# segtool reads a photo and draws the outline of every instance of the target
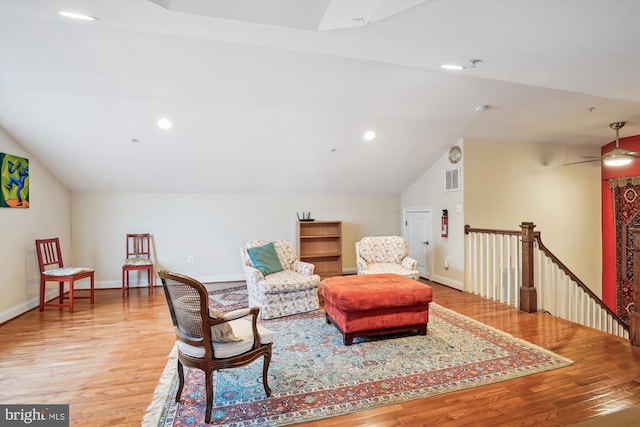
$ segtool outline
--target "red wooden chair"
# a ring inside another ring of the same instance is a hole
[[[126,245],[126,257],[124,265],[122,267],[122,296],[128,295],[129,289],[129,272],[137,270],[147,270],[149,293],[153,293],[154,280],[153,271],[154,265],[151,259],[150,252],[150,233],[143,234],[127,234]]]
[[[49,239],[39,239],[35,241],[40,273],[40,303],[39,310],[43,311],[45,306],[65,307],[69,307],[69,312],[74,313],[74,299],[90,299],[90,303],[94,304],[94,269],[79,267],[65,267],[63,261],[58,237]],[[59,282],[59,295],[57,303],[51,302],[45,302],[46,284],[47,281]],[[90,278],[90,296],[80,296],[74,295],[75,281]],[[69,288],[68,297],[63,296],[65,295],[64,285],[67,281],[70,285]],[[64,303],[65,298],[69,300],[68,303]]]

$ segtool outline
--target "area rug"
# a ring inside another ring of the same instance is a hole
[[[633,296],[633,234],[630,229],[640,227],[640,177],[610,179],[609,183],[612,193],[616,254],[616,314],[624,321],[629,323],[634,301]]]
[[[248,305],[248,295],[246,285],[223,289],[213,290],[208,292],[209,298],[209,303],[210,307],[220,311],[229,311],[249,306]]]
[[[547,350],[502,332],[440,306],[432,302],[427,336],[421,336],[411,332],[380,337],[356,338],[352,346],[344,346],[340,335],[334,326],[326,323],[323,310],[314,312],[261,322],[276,333],[268,381],[273,393],[266,399],[261,381],[262,358],[246,367],[222,371],[216,374],[212,424],[230,427],[265,426],[280,426],[325,418],[521,377],[571,365],[572,361]],[[175,352],[174,348],[142,425],[147,426],[203,426],[205,409],[204,375],[197,369],[188,369],[185,374],[185,386],[180,403],[174,402],[177,383]]]

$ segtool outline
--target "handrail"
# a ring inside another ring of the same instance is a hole
[[[518,235],[518,236],[522,235],[522,230],[504,230],[490,229],[472,228],[468,225],[465,225],[464,230],[465,235],[471,232],[480,233],[497,234],[506,235]]]
[[[539,249],[569,277],[573,281],[598,304],[603,309],[620,324],[621,327],[629,332],[630,326],[613,311],[596,295],[563,263],[542,243],[540,232],[534,232],[534,237],[538,244]]]
[[[534,278],[534,265],[535,261],[533,256],[534,244],[537,252],[551,264],[557,272],[562,274],[572,285],[584,295],[591,306],[591,310],[597,310],[601,315],[606,316],[606,326],[591,326],[600,330],[620,336],[630,336],[637,333],[640,342],[640,328],[626,322],[611,309],[564,264],[542,243],[541,232],[532,230],[536,225],[531,222],[523,222],[520,226],[522,230],[506,230],[483,228],[473,228],[466,224],[464,228],[465,235],[493,235],[495,243],[495,236],[514,238],[518,239],[521,254],[520,263],[522,280],[519,284],[519,300],[516,295],[515,305],[524,311],[532,313],[538,310],[537,302],[545,303],[536,296],[539,291],[545,292],[543,298],[546,300],[548,294],[545,290],[548,285],[544,277]],[[484,267],[480,266],[480,274],[481,288],[477,289],[482,296],[485,291],[483,280],[489,280],[491,275],[495,275],[495,267]],[[504,285],[500,280],[498,287],[492,291],[495,297],[496,289],[502,294]],[[571,315],[565,318],[563,313],[559,316],[571,321],[582,322]],[[640,258],[640,228],[638,228],[638,253],[636,258]],[[495,248],[489,255],[489,260],[496,255]],[[640,283],[640,272],[638,276],[634,275],[634,279]],[[591,316],[598,316],[595,311],[591,311]],[[489,250],[489,242],[486,247],[479,250]],[[612,332],[611,327],[616,328],[618,332]],[[507,284],[507,297],[509,294],[509,284]],[[546,309],[550,309],[556,304],[551,304]],[[584,324],[588,326],[595,324],[589,322]],[[486,277],[483,277],[483,271],[487,272]],[[592,320],[598,321],[596,317],[591,317]],[[554,291],[552,286],[548,291]],[[502,245],[498,251],[502,251]],[[474,266],[474,276],[476,271]],[[632,345],[637,345],[632,341]],[[536,290],[536,281],[538,286]]]

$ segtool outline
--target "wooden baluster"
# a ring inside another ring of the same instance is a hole
[[[534,284],[534,229],[535,225],[531,222],[523,222],[520,226],[522,229],[522,284],[520,288],[520,302],[519,306],[520,310],[530,313],[537,311],[537,293]]]
[[[640,346],[640,228],[630,228],[633,236],[633,310],[630,314],[630,328],[629,332],[630,340],[630,344],[634,346]]]

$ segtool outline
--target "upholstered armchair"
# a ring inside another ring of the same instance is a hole
[[[364,237],[360,241],[355,243],[356,255],[356,266],[357,274],[373,274],[392,273],[404,276],[415,280],[419,280],[419,273],[417,269],[417,261],[408,256],[408,247],[404,238],[400,236],[375,236],[373,237]]]
[[[292,242],[284,240],[265,241],[261,240],[255,240],[247,243],[245,247],[241,249],[241,257],[246,278],[248,293],[248,302],[250,307],[260,307],[259,319],[271,319],[319,309],[318,288],[320,276],[313,274],[315,265],[298,260],[295,248]]]

